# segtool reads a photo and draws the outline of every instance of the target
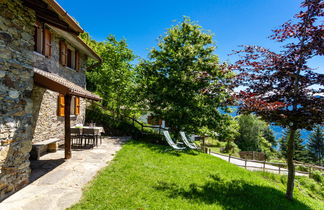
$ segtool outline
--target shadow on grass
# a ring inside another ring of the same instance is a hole
[[[187,188],[180,187],[175,183],[159,182],[159,184],[153,188],[157,190],[166,192],[170,198],[179,197],[190,200],[192,202],[221,205],[225,209],[311,209],[310,207],[296,200],[292,202],[285,199],[284,193],[274,188],[264,186],[254,185],[243,180],[235,180],[227,181],[223,179],[218,175],[210,175],[211,179],[204,184],[203,185],[191,184]]]
[[[196,155],[200,154],[199,153],[199,151],[189,149],[181,150],[182,151],[175,150],[171,147],[167,145],[155,144],[145,142],[145,141],[132,140],[127,143],[130,145],[140,145],[153,151],[158,153],[162,153],[175,156],[181,156],[181,154]]]

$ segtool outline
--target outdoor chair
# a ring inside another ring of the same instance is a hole
[[[174,143],[174,141],[172,140],[168,131],[163,131],[163,133],[165,137],[167,142],[173,149],[178,150],[182,150],[186,149],[186,147],[180,146],[178,142],[178,144]]]
[[[80,128],[71,128],[71,136],[72,146],[76,145],[81,146],[82,146],[83,140],[81,133]]]
[[[197,150],[198,148],[198,146],[196,144],[192,143],[190,143],[185,134],[182,130],[180,133],[182,140],[186,146],[190,148],[190,149],[194,149]]]
[[[82,132],[82,136],[85,141],[85,146],[88,145],[90,145],[94,147],[95,146],[97,146],[97,136],[95,134],[95,130],[90,128],[83,128]]]

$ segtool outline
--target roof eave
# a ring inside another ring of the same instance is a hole
[[[54,0],[45,0],[49,5],[50,6],[58,13],[58,15],[68,23],[72,29],[76,31],[76,32],[83,33],[84,31],[80,25],[68,14],[66,10],[65,10]]]

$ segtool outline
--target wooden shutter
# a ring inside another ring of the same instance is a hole
[[[59,94],[58,99],[58,116],[64,116],[64,111],[65,107],[64,96],[63,94]]]
[[[75,97],[75,107],[74,111],[75,113],[73,114],[78,115],[80,114],[80,97]]]
[[[67,46],[65,42],[66,41],[61,40],[59,44],[60,46],[60,61],[61,65],[66,66],[67,62],[67,55],[66,57],[67,51]]]
[[[34,40],[35,44],[34,47],[34,51],[35,51],[42,54],[43,52],[43,41],[44,43],[43,38],[44,34],[43,29],[43,25],[38,21],[36,21],[35,26]]]
[[[44,46],[43,53],[46,57],[50,57],[51,55],[52,48],[51,41],[51,31],[50,33],[49,29],[44,29]]]
[[[80,59],[79,56],[80,58],[79,51],[76,50],[75,53],[75,68],[78,72],[80,69]]]

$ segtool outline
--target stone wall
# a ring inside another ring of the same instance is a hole
[[[57,116],[58,97],[58,93],[35,86],[33,90],[32,97],[34,106],[33,111],[34,120],[33,121],[34,131],[33,142],[37,142],[49,139],[50,138],[57,138],[64,139],[64,117]],[[80,52],[80,69],[79,71],[63,66],[59,62],[59,41],[63,38],[50,28],[52,40],[52,55],[48,58],[36,52],[33,52],[33,66],[42,70],[57,74],[71,81],[80,86],[85,88],[86,84],[85,71],[85,67],[87,56]],[[85,116],[85,101],[81,97],[80,102],[80,115],[71,117],[71,125],[78,124],[83,124]],[[74,47],[71,43],[67,43],[72,47]],[[74,104],[72,100],[71,106]]]
[[[27,184],[30,172],[29,165],[29,153],[31,148],[32,130],[32,102],[31,97],[33,86],[32,52],[34,43],[33,39],[35,16],[34,11],[27,8],[22,5],[21,1],[4,0],[0,0],[0,143],[0,200]]]
[[[59,42],[60,36],[52,31],[52,55],[49,59],[38,53],[34,52],[34,24],[36,20],[35,12],[27,7],[23,6],[21,0],[0,0],[0,144],[0,201],[12,193],[18,190],[28,183],[30,173],[29,162],[29,154],[32,145],[32,141],[36,142],[55,137],[64,139],[64,119],[57,116],[57,99],[58,93],[50,91],[34,85],[33,76],[33,67],[58,74],[83,87],[86,83],[84,71],[84,66],[87,56],[80,53],[80,59],[81,69],[78,71],[64,67],[59,64]],[[85,100],[81,99],[81,112],[79,116],[73,117],[71,124],[79,123],[83,123],[85,114]]]
[[[33,123],[35,131],[33,138],[33,143],[45,140],[52,138],[58,138],[64,141],[64,117],[57,116],[57,109],[58,93],[36,86],[34,86],[32,97],[34,105],[33,110],[33,117],[34,115]],[[84,123],[85,114],[86,100],[81,98],[80,101],[80,115],[76,116],[72,115],[71,118],[71,125],[80,124]],[[73,99],[70,105],[74,105]]]
[[[82,87],[85,87],[86,85],[85,71],[85,67],[87,56],[80,52],[80,70],[78,71],[75,70],[67,67],[62,66],[59,62],[59,42],[62,38],[52,30],[50,28],[52,39],[52,53],[51,57],[47,58],[43,55],[36,52],[33,52],[33,66],[42,70],[54,73],[59,75],[69,80]]]

